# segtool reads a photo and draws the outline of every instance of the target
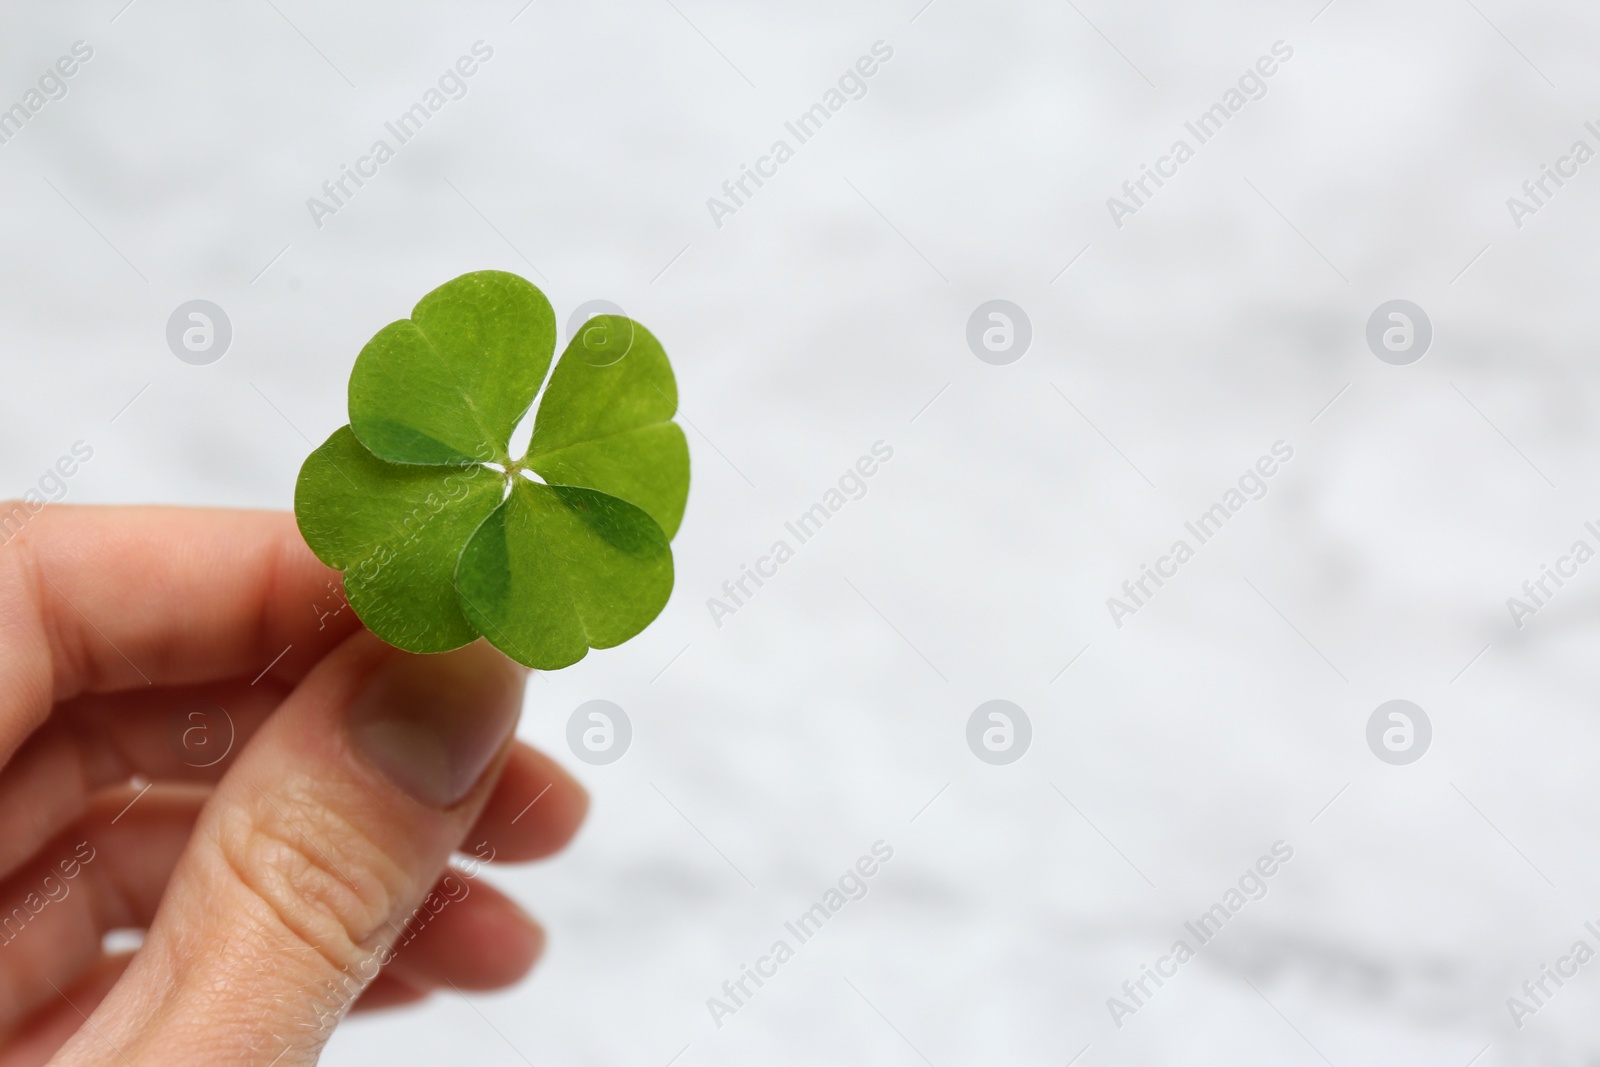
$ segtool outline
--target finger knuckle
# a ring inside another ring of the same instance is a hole
[[[217,841],[219,853],[235,878],[299,943],[324,957],[335,968],[347,967],[367,954],[390,926],[390,915],[403,891],[404,874],[366,834],[319,796],[309,782],[277,790],[272,798],[258,792],[257,802],[220,819]]]

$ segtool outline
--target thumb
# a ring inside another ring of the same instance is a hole
[[[505,757],[520,708],[526,673],[483,642],[443,655],[415,656],[392,649],[360,632],[326,658],[259,730],[208,801],[142,948],[122,980],[54,1061],[63,1064],[232,1064],[283,1067],[314,1063],[340,1017],[388,959],[405,918],[418,906],[484,806]]]

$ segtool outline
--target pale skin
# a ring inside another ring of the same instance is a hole
[[[448,996],[509,986],[531,969],[545,943],[542,928],[491,885],[482,860],[521,862],[555,853],[574,835],[588,807],[586,792],[551,760],[511,737],[526,673],[482,642],[439,656],[410,656],[377,641],[328,591],[339,575],[314,559],[288,514],[163,508],[84,508],[49,505],[0,548],[0,1065],[294,1065],[314,1063],[343,1012],[406,1006],[440,989]],[[175,740],[175,711],[198,700],[226,709],[236,737],[225,758],[201,768]],[[125,927],[147,931],[137,953],[106,954],[102,935]],[[383,704],[451,705],[444,719],[394,719]],[[424,728],[458,732],[472,742],[434,744]]]

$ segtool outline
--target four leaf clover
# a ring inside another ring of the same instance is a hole
[[[592,648],[614,648],[643,630],[665,606],[673,585],[672,540],[683,516],[690,479],[685,434],[672,420],[677,404],[675,379],[662,346],[644,327],[622,316],[596,316],[583,325],[550,372],[556,332],[553,309],[538,288],[513,274],[483,270],[452,280],[419,300],[410,317],[379,330],[355,361],[349,384],[349,421],[306,459],[297,481],[295,507],[300,529],[318,559],[344,572],[346,596],[366,627],[394,646],[421,653],[449,651],[482,636],[510,657],[532,668],[555,669],[576,663]],[[544,387],[526,456],[511,458],[508,441]]]

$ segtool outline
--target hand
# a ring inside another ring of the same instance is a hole
[[[364,632],[339,593],[338,576],[313,558],[286,514],[170,509],[71,508],[51,504],[19,532],[0,524],[0,637],[0,1067],[37,1064],[294,1065],[313,1063],[346,1010],[409,1004],[437,988],[490,989],[517,981],[539,956],[544,935],[532,920],[478,877],[480,860],[523,861],[553,853],[571,838],[588,807],[584,790],[546,757],[513,739],[526,673],[482,642],[439,656],[400,653]],[[102,935],[123,927],[148,931],[136,954],[106,955]],[[187,717],[191,701],[227,710]],[[445,866],[457,848],[472,858],[460,869]]]

